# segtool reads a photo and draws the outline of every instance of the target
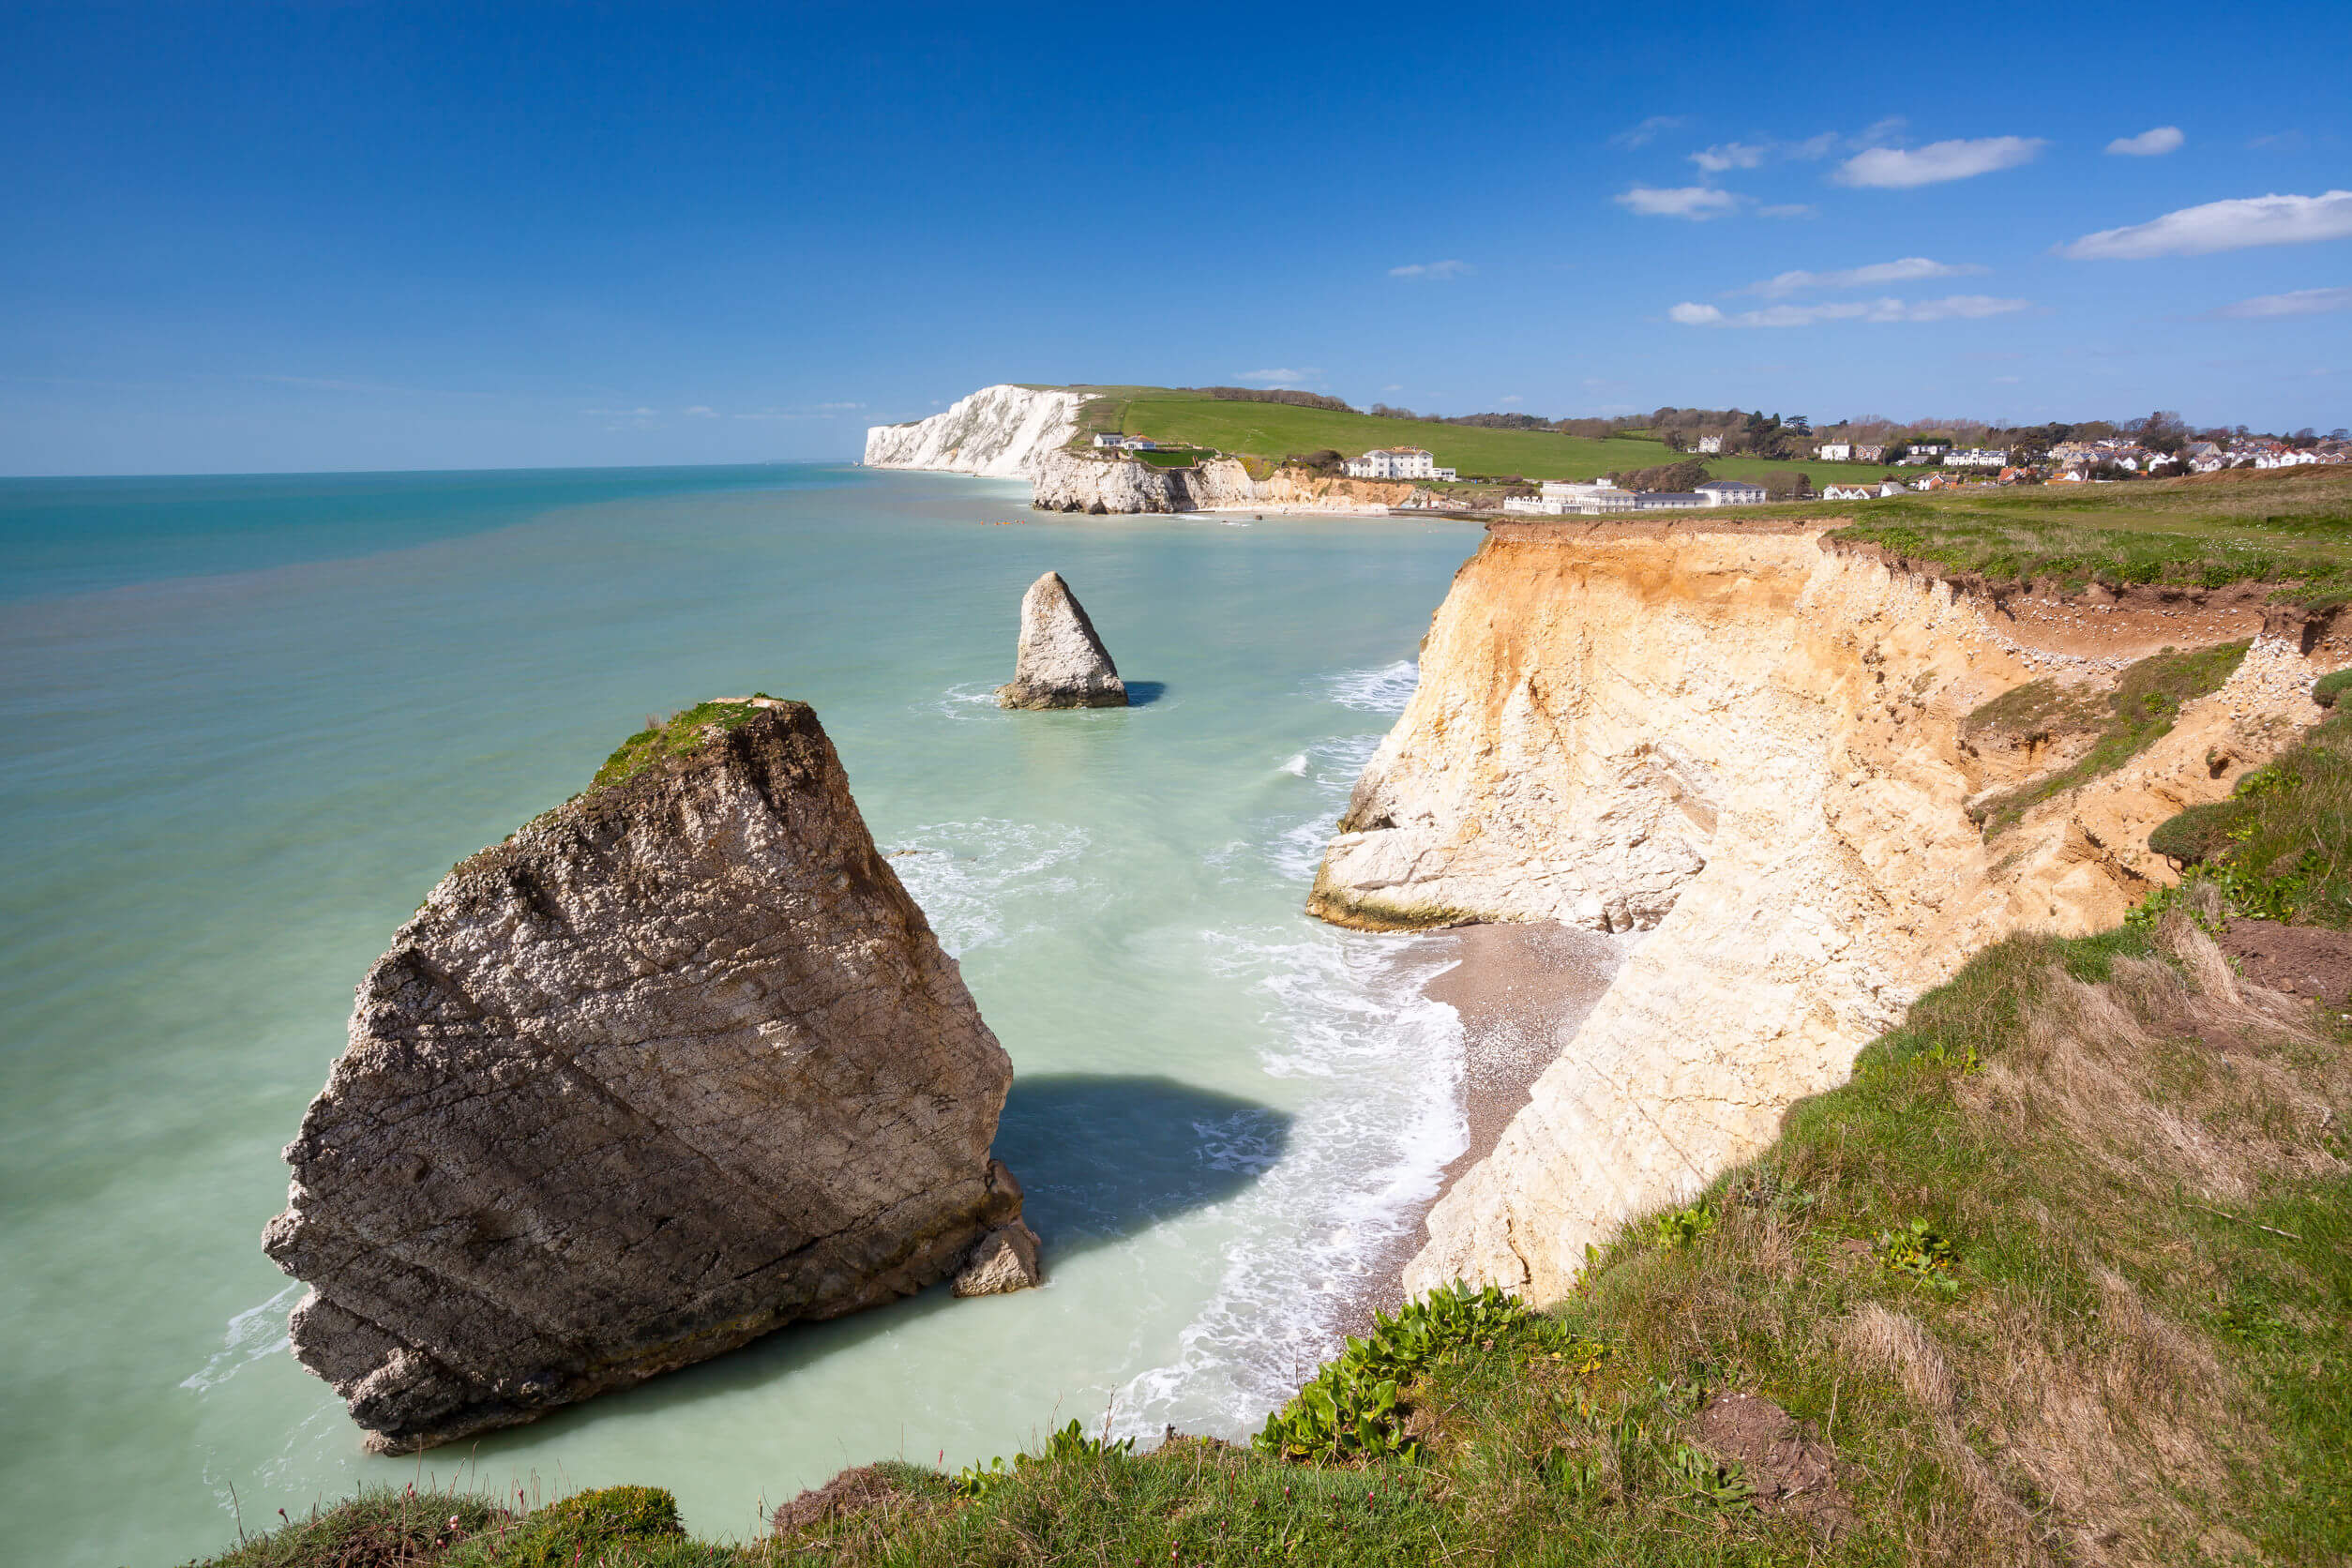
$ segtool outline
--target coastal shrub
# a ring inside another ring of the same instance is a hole
[[[1659,1215],[1651,1224],[1651,1238],[1658,1246],[1670,1249],[1689,1244],[1702,1238],[1714,1228],[1716,1216],[1711,1207],[1703,1202]]]
[[[1324,1365],[1289,1403],[1273,1413],[1252,1444],[1259,1452],[1293,1460],[1415,1459],[1422,1445],[1405,1433],[1401,1386],[1454,1356],[1508,1346],[1572,1359],[1588,1370],[1607,1355],[1602,1343],[1567,1334],[1559,1324],[1492,1285],[1477,1290],[1458,1282],[1408,1303],[1395,1314],[1378,1313],[1369,1337],[1349,1337],[1341,1356]]]
[[[236,1548],[206,1561],[203,1568],[393,1568],[399,1564],[437,1562],[451,1546],[492,1529],[511,1516],[477,1494],[409,1485],[401,1488],[370,1487],[332,1507],[296,1519],[279,1512],[279,1528],[247,1540]]]
[[[2334,671],[2318,679],[2312,687],[2311,696],[2314,702],[2324,708],[2333,707],[2342,692],[2352,686],[2352,667]]]
[[[665,1489],[637,1485],[619,1485],[574,1494],[529,1514],[519,1524],[475,1534],[447,1558],[450,1568],[576,1568],[581,1563],[615,1560],[623,1550],[637,1558],[634,1548],[659,1547],[683,1542],[684,1532],[673,1496]]]

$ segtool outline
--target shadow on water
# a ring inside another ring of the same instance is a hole
[[[1168,689],[1165,682],[1127,680],[1124,684],[1128,698],[1128,705],[1132,707],[1148,705],[1160,700]]]
[[[1217,1203],[1242,1191],[1279,1159],[1287,1148],[1291,1119],[1287,1113],[1250,1100],[1160,1077],[1068,1074],[1016,1078],[992,1148],[1024,1185],[1024,1216],[1041,1237],[1048,1274],[1078,1256],[1180,1214]],[[555,1413],[530,1426],[487,1435],[467,1446],[476,1460],[493,1464],[507,1446],[540,1442],[603,1417],[624,1418],[751,1390],[948,1310],[987,1311],[996,1301],[958,1302],[942,1283],[901,1301],[825,1322],[792,1324],[726,1355]]]

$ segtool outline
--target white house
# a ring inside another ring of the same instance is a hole
[[[1879,487],[1874,483],[1867,484],[1860,482],[1831,482],[1825,486],[1821,493],[1823,499],[1832,501],[1858,501],[1877,498],[1880,493]]]
[[[1138,436],[1128,436],[1117,433],[1096,432],[1093,438],[1093,445],[1097,448],[1122,449],[1144,451],[1158,449],[1157,442]]]
[[[1696,492],[1633,492],[1634,509],[1640,510],[1666,509],[1696,509],[1712,506],[1718,504],[1711,496]]]
[[[1544,481],[1536,497],[1506,497],[1504,508],[1513,512],[1545,515],[1591,515],[1636,509],[1637,496],[1601,479],[1592,482]]]
[[[1817,460],[1824,461],[1844,462],[1853,460],[1853,447],[1851,443],[1832,443],[1822,445],[1816,448]]]
[[[1696,487],[1696,491],[1711,497],[1710,505],[1719,505],[1760,504],[1767,499],[1767,491],[1762,485],[1743,480],[1706,480]]]
[[[1944,467],[1972,467],[1999,469],[2009,465],[2009,454],[2006,450],[1985,449],[1960,449],[1948,452],[1943,459]]]
[[[1436,466],[1431,452],[1425,449],[1402,446],[1371,450],[1345,464],[1345,472],[1349,477],[1384,479],[1425,479],[1454,480],[1457,476],[1455,469]]]
[[[1723,452],[1724,436],[1720,434],[1700,435],[1697,442],[1696,452],[1706,455],[1717,455]]]

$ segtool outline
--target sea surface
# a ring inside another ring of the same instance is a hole
[[[627,1480],[672,1488],[698,1533],[746,1536],[769,1506],[848,1465],[888,1456],[958,1466],[1014,1451],[1068,1419],[1153,1440],[1168,1425],[1240,1438],[1330,1349],[1335,1314],[1463,1143],[1459,1023],[1418,988],[1436,966],[1404,940],[1338,932],[1299,913],[1318,856],[1355,775],[1412,689],[1416,645],[1475,529],[1398,520],[1033,517],[1008,482],[792,465],[704,469],[0,483],[0,1505],[12,1561],[99,1568],[179,1563],[366,1483],[451,1482],[530,1497]],[[1025,1184],[1051,1277],[1040,1291],[959,1303],[941,1289],[833,1323],[789,1328],[737,1352],[518,1429],[405,1460],[367,1457],[339,1403],[286,1351],[283,1322],[298,1295],[257,1247],[286,1190],[279,1153],[342,1043],[354,983],[448,867],[576,790],[645,716],[754,688],[811,701],[842,756],[866,819],[962,971],[1018,1072],[997,1148]],[[1141,701],[1129,710],[1009,715],[989,695],[1010,673],[1020,592],[1048,567],[1068,578]]]

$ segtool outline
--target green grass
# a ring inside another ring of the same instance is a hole
[[[2081,757],[2014,790],[1977,804],[1971,810],[1988,838],[2014,825],[2030,807],[2118,768],[2170,731],[2182,703],[2220,689],[2242,660],[2250,644],[2242,641],[2183,653],[2167,648],[2129,667],[2103,701],[2077,698],[2048,678],[2025,684],[1972,712],[1960,725],[1964,736],[1991,725],[2037,728],[2051,735],[2088,731],[2091,743]]]
[[[465,1540],[410,1530],[417,1556],[338,1557],[338,1543],[460,1511],[375,1493],[214,1560],[211,1568],[307,1568],[407,1561],[456,1568],[535,1568],[572,1545],[580,1568],[769,1568],[804,1560],[886,1568],[1062,1564],[1981,1564],[2033,1560],[2341,1562],[2352,1545],[2352,1037],[2328,1013],[2277,1018],[2193,984],[2215,959],[2180,921],[2072,941],[2024,935],[1989,947],[1863,1052],[1849,1084],[1793,1107],[1773,1147],[1661,1221],[1635,1222],[1591,1255],[1576,1293],[1545,1319],[1468,1308],[1470,1327],[1366,1356],[1367,1376],[1399,1382],[1373,1410],[1418,1455],[1316,1464],[1192,1439],[1141,1455],[1072,1440],[975,1486],[930,1470],[891,1465],[885,1504],[747,1545],[699,1542],[671,1532],[659,1505],[583,1506],[503,1519],[469,1502]],[[1685,1423],[1721,1389],[1774,1399],[1832,1446],[1852,1523],[1832,1541],[1754,1504],[1749,1481],[1691,1448]]]
[[[2001,581],[2043,580],[2073,592],[2098,580],[2111,587],[2156,582],[2214,587],[2244,580],[2278,582],[2291,598],[2334,598],[2352,589],[2352,464],[2091,486],[2014,487],[1999,490],[1916,494],[1842,505],[1817,503],[1778,511],[1783,516],[1852,516],[1856,520],[1832,537],[1876,545],[1910,558]]]
[[[702,730],[714,724],[730,731],[752,721],[762,710],[749,702],[711,701],[696,704],[630,736],[614,750],[595,775],[589,787],[593,791],[622,783],[667,758],[686,754],[703,743]]]
[[[2239,779],[2230,799],[2190,808],[2161,824],[2148,836],[2150,848],[2191,868],[2188,881],[2212,882],[2225,904],[2238,913],[2343,928],[2352,927],[2352,714],[2340,705],[2295,746]],[[2175,892],[2154,901],[2161,909],[2183,896]]]
[[[1405,421],[1279,404],[1214,400],[1164,387],[1078,387],[1093,396],[1081,415],[1081,429],[1110,430],[1272,460],[1328,448],[1351,457],[1377,446],[1413,445],[1427,448],[1439,465],[1454,467],[1465,475],[1521,475],[1528,479],[1590,479],[1604,473],[1655,466],[1677,458],[1656,440],[1621,439],[1599,441],[1545,431],[1501,430],[1423,421]],[[1846,473],[1852,465],[1771,461],[1735,457],[1704,459],[1714,476],[1759,479],[1774,473],[1810,472],[1818,484],[1825,474]]]

